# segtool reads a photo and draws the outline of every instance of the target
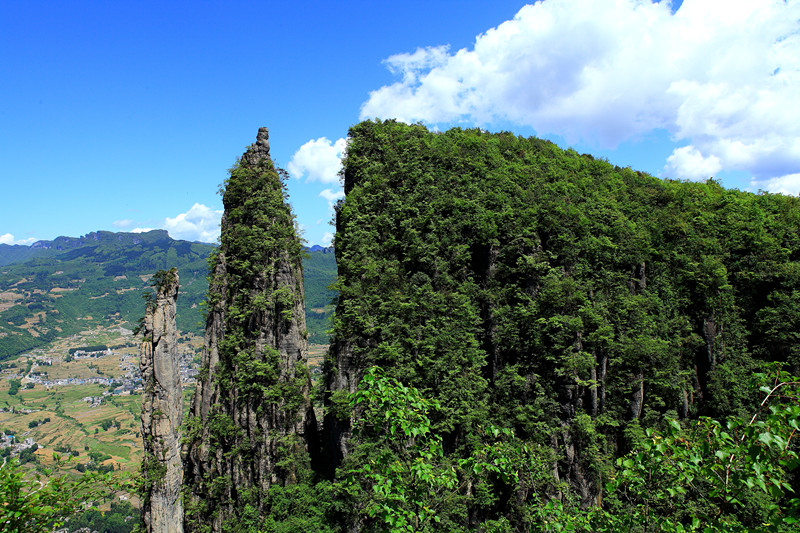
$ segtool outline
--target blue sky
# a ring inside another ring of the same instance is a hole
[[[327,244],[332,233],[330,204],[342,193],[335,173],[348,127],[364,118],[396,118],[442,129],[455,125],[536,135],[658,176],[685,179],[717,178],[727,187],[798,194],[800,187],[800,8],[798,0],[700,0],[655,4],[645,0],[545,0],[534,5],[508,1],[298,2],[161,2],[0,2],[0,179],[4,200],[0,215],[0,243],[25,244],[62,235],[77,236],[96,230],[128,231],[165,227],[173,237],[214,242],[222,203],[217,191],[237,156],[254,140],[258,126],[270,128],[273,159],[292,173],[289,196],[308,244]]]

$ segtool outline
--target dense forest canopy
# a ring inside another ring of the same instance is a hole
[[[800,198],[725,189],[712,179],[702,183],[662,180],[536,139],[472,129],[430,133],[423,126],[388,122],[364,122],[351,129],[344,169],[346,199],[338,207],[336,240],[339,297],[328,369],[329,401],[326,433],[336,445],[331,459],[345,471],[369,460],[377,443],[359,434],[349,441],[350,429],[360,416],[340,407],[372,364],[441,406],[431,416],[431,431],[442,437],[445,457],[467,457],[484,444],[479,435],[487,424],[505,428],[546,456],[550,479],[515,488],[486,478],[449,505],[448,528],[469,527],[502,515],[525,522],[519,502],[535,492],[586,507],[603,502],[603,485],[614,472],[614,459],[638,446],[646,428],[657,427],[667,418],[687,420],[700,416],[749,418],[761,397],[754,390],[752,375],[776,360],[797,374],[800,365]],[[753,511],[753,523],[764,518]]]

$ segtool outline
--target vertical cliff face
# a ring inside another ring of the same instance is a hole
[[[506,494],[537,494],[561,498],[570,491],[583,507],[600,503],[608,467],[634,444],[643,427],[656,426],[664,416],[731,415],[751,401],[744,385],[754,368],[789,355],[774,339],[785,339],[796,314],[783,305],[797,289],[796,258],[764,263],[781,246],[796,251],[797,199],[725,191],[712,181],[704,184],[663,181],[537,140],[475,130],[431,133],[421,126],[387,122],[364,122],[351,128],[344,168],[346,198],[337,210],[338,296],[331,349],[326,364],[327,407],[325,424],[326,446],[333,466],[356,469],[375,444],[349,432],[355,415],[347,402],[368,367],[380,365],[388,375],[415,387],[442,406],[431,417],[433,431],[441,435],[445,453],[460,458],[480,449],[481,427],[488,424],[512,429],[517,437],[548,451],[541,462],[553,472],[550,480],[506,489]],[[496,513],[466,491],[470,521]]]
[[[180,495],[183,471],[179,430],[183,417],[182,396],[177,347],[176,306],[179,283],[177,271],[173,268],[169,271],[159,271],[155,279],[156,296],[147,306],[144,322],[144,339],[140,348],[140,369],[145,386],[141,417],[145,456],[143,468],[145,480],[145,489],[142,511],[146,530],[151,533],[174,533],[183,531],[183,507]]]
[[[187,514],[187,527],[210,523],[213,531],[236,520],[246,506],[262,512],[265,493],[273,484],[291,484],[306,474],[315,445],[316,423],[310,400],[310,379],[306,365],[307,349],[301,256],[302,248],[294,227],[294,218],[286,201],[282,171],[275,167],[270,157],[267,128],[260,128],[256,142],[244,153],[225,184],[224,207],[219,250],[212,260],[203,360],[190,416],[186,481],[190,504]]]

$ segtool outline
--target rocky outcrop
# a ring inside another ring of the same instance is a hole
[[[250,146],[231,173],[223,198],[225,210],[221,226],[220,248],[212,263],[203,359],[190,416],[186,482],[191,509],[187,513],[186,526],[190,531],[209,524],[214,532],[239,520],[245,507],[262,512],[266,493],[273,484],[285,485],[296,482],[309,472],[311,456],[316,448],[316,422],[310,400],[311,381],[306,365],[307,349],[301,256],[302,248],[294,226],[294,218],[286,201],[282,175],[269,157],[268,129],[260,128],[256,143]]]
[[[261,160],[270,160],[269,130],[265,127],[262,127],[258,130],[256,142],[248,148],[242,157],[241,163],[251,168],[255,168]]]
[[[183,466],[181,458],[180,431],[183,416],[182,395],[177,347],[176,306],[179,283],[177,269],[160,271],[155,278],[156,296],[148,303],[144,320],[144,338],[140,347],[140,366],[144,387],[141,417],[145,456],[143,467],[145,482],[142,511],[146,531],[152,533],[174,533],[183,531],[183,507],[180,495],[183,476]]]

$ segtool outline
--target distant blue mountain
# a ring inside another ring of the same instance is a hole
[[[314,245],[310,247],[305,247],[305,250],[309,252],[335,253],[334,252],[334,247],[332,246],[325,247],[318,245]]]
[[[157,243],[163,244],[171,240],[166,230],[153,230],[143,233],[133,233],[101,231],[92,232],[80,237],[74,237],[60,236],[52,240],[39,240],[29,246],[21,245],[10,245],[0,244],[0,266],[24,262],[32,259],[46,257],[53,257],[63,252],[86,247],[96,247],[100,245],[112,245],[131,246],[141,244],[151,245]]]

